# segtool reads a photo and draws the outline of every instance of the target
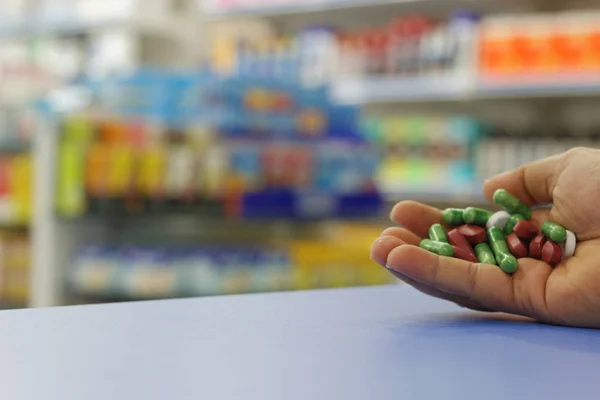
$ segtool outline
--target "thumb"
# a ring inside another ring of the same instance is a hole
[[[488,200],[493,204],[493,195],[496,190],[501,189],[505,189],[524,203],[530,206],[535,205],[553,203],[553,191],[559,174],[562,169],[563,154],[561,154],[523,165],[518,168],[493,177],[486,180],[484,184],[484,192]]]

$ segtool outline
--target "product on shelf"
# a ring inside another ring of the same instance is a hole
[[[3,232],[0,236],[0,303],[4,307],[22,307],[27,306],[29,299],[30,248],[30,243],[28,235],[24,234]]]
[[[551,84],[556,82],[557,77],[571,81],[596,79],[594,75],[600,70],[600,14],[593,12],[566,12],[564,13],[555,13],[491,17],[485,19],[481,26],[479,50],[480,56],[480,74],[483,81],[518,82],[533,84],[541,82]]]
[[[32,199],[33,172],[31,156],[26,153],[16,153],[12,154],[6,153],[0,155],[0,225],[11,226],[23,226],[29,223],[31,217],[33,197]]]
[[[473,118],[460,116],[409,115],[405,116],[381,117],[377,116],[367,117],[364,123],[365,136],[378,143],[383,150],[382,160],[377,173],[378,188],[385,194],[457,192],[466,187],[471,188],[475,181],[475,166],[474,162],[478,144],[482,134],[481,124]]]
[[[288,246],[272,247],[251,247],[247,245],[202,245],[187,247],[115,246],[90,245],[81,247],[75,256],[69,281],[76,292],[90,296],[127,299],[192,296],[321,288],[386,284],[394,281],[385,272],[373,267],[368,255],[368,245],[379,228],[357,225],[347,225],[340,228],[334,239],[320,240],[293,240]]]
[[[235,55],[235,67],[230,73],[244,76],[275,77],[289,81],[297,81],[309,86],[323,85],[340,78],[363,78],[375,76],[422,77],[448,77],[467,80],[474,77],[476,63],[475,54],[475,45],[477,37],[478,17],[468,12],[459,12],[446,20],[439,20],[421,15],[397,16],[387,25],[355,31],[344,31],[330,27],[310,27],[291,37],[251,40],[241,36],[237,42],[229,42],[230,50],[226,53]],[[219,60],[214,60],[214,64],[218,66]],[[221,41],[217,46],[223,46]]]
[[[56,202],[59,213],[70,217],[101,209],[124,209],[129,212],[196,208],[208,202],[219,203],[222,213],[232,217],[348,217],[378,214],[381,202],[372,180],[378,163],[377,151],[361,132],[356,108],[332,106],[324,89],[307,89],[284,83],[221,78],[214,76],[150,72],[119,80],[104,98],[115,116],[112,120],[81,117],[65,121],[59,147],[59,165]]]

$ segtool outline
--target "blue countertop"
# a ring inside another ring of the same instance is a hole
[[[4,399],[84,400],[177,399],[258,399],[262,400],[301,399],[404,399],[446,399],[477,400],[598,398],[600,391],[600,331],[555,327],[497,314],[474,313],[444,302],[426,297],[405,286],[384,287],[204,298],[0,312],[0,392]]]

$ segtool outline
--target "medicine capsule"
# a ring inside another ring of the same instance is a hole
[[[563,246],[564,247],[563,254],[563,258],[568,258],[573,256],[575,252],[576,244],[576,237],[574,233],[570,231],[567,230],[567,236]]]
[[[476,245],[474,250],[477,257],[480,262],[486,264],[497,265],[496,262],[495,257],[491,248],[487,243],[481,243]]]
[[[487,230],[488,239],[491,245],[497,263],[504,272],[509,273],[515,272],[518,268],[518,261],[510,252],[502,230],[496,227],[492,227]]]
[[[517,271],[518,267],[518,260],[511,254],[507,254],[503,253],[498,257],[497,258],[498,264],[503,271],[508,274],[511,274]]]
[[[541,225],[543,226],[541,228],[543,234],[550,239],[555,242],[561,242],[565,240],[567,235],[564,227],[552,222],[548,221]]]
[[[441,242],[437,242],[430,239],[423,239],[420,244],[420,247],[426,250],[441,256],[452,257],[454,253],[451,245],[447,243]]]
[[[485,226],[489,219],[493,213],[489,211],[483,209],[472,207],[470,207],[464,210],[463,216],[465,223],[470,224],[476,225]]]
[[[509,219],[505,226],[504,230],[504,234],[507,235],[513,233],[514,228],[518,222],[522,220],[526,220],[524,216],[520,214],[513,214]]]
[[[531,219],[531,209],[528,207],[518,199],[503,189],[498,189],[493,196],[493,201],[500,206],[506,211],[512,214],[520,214],[524,216],[526,220]]]
[[[508,212],[504,211],[498,211],[491,216],[486,225],[488,229],[493,226],[503,229],[506,225],[511,216]]]
[[[445,223],[451,225],[460,225],[464,224],[464,220],[463,215],[464,210],[463,209],[451,208],[447,208],[449,209],[444,210],[442,214],[442,218]]]
[[[434,241],[448,243],[448,239],[445,231],[441,224],[435,224],[430,227],[429,231],[429,235],[430,239]]]

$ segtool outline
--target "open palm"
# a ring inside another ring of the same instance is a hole
[[[480,263],[472,263],[458,259],[437,256],[418,247],[420,240],[427,236],[428,229],[432,224],[441,222],[441,211],[419,203],[408,201],[397,204],[392,212],[392,220],[402,227],[387,228],[372,246],[372,258],[386,267],[400,279],[429,295],[451,301],[462,306],[481,311],[499,311],[528,316],[543,322],[573,326],[600,328],[600,204],[600,151],[578,148],[563,154],[532,163],[486,181],[484,191],[490,201],[494,191],[502,187],[529,205],[553,203],[552,208],[535,210],[532,219],[539,225],[549,219],[562,225],[576,233],[578,240],[575,255],[554,267],[535,259],[520,259],[518,271],[512,275],[505,274],[499,267]]]

